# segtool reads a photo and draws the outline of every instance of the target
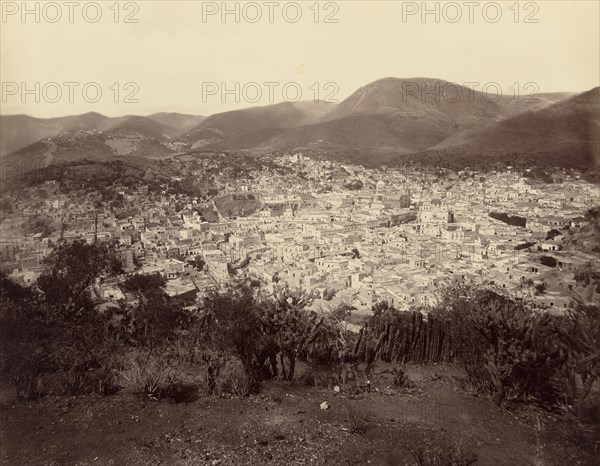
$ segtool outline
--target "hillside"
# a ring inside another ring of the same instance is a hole
[[[169,139],[166,134],[167,131],[165,126],[149,118],[132,115],[125,116],[112,119],[109,124],[101,129],[109,134],[127,137],[136,137],[153,138],[161,141],[165,141]]]
[[[25,147],[42,139],[55,136],[68,131],[91,129],[101,129],[105,128],[110,118],[94,112],[90,112],[85,114],[64,117],[43,119],[31,117],[27,115],[14,115],[0,116],[0,133],[2,136],[0,139],[0,155],[5,155]]]
[[[535,109],[544,108],[569,95],[565,93],[541,94],[535,103],[527,103],[522,99],[517,101],[511,96],[502,96],[497,103],[480,92],[437,79],[423,78],[404,79],[386,78],[374,82],[358,90],[322,117],[319,122],[284,132],[260,145],[259,149],[280,150],[295,148],[309,149],[316,147],[333,150],[363,149],[373,156],[379,158],[391,152],[406,154],[422,152],[457,134],[492,125],[508,117]]]
[[[157,113],[147,116],[147,118],[161,124],[165,129],[169,131],[167,134],[171,137],[179,136],[185,133],[203,121],[206,117],[204,116],[185,114],[170,112],[160,112],[162,113]]]
[[[53,163],[61,163],[84,159],[103,161],[133,157],[155,158],[173,155],[175,152],[164,145],[158,140],[142,136],[141,132],[150,133],[147,129],[136,125],[136,121],[129,124],[117,126],[104,132],[97,130],[81,130],[65,132],[53,137],[44,139],[3,157],[3,163],[9,164],[14,163],[23,164],[25,171],[47,166]]]
[[[119,134],[131,136],[139,136],[164,140],[177,136],[202,121],[203,117],[173,113],[158,113],[147,117],[132,115],[111,118],[94,112],[90,112],[85,114],[55,118],[37,118],[24,115],[8,115],[0,116],[0,155],[4,156],[46,138],[52,138],[64,133],[81,130],[91,130],[106,131],[112,134]]]
[[[438,79],[426,78],[385,78],[364,86],[338,104],[308,101],[292,103],[288,102],[221,113],[207,117],[163,112],[146,117],[133,115],[111,118],[95,113],[51,119],[40,119],[22,115],[0,117],[2,154],[4,160],[46,164],[56,160],[73,160],[79,157],[160,157],[184,151],[247,151],[255,155],[292,150],[319,152],[330,158],[371,165],[387,164],[410,159],[459,167],[479,163],[483,158],[498,162],[540,163],[586,169],[598,167],[599,107],[598,89],[579,94],[563,92],[537,94],[533,100],[522,94],[518,99],[506,94],[500,98]],[[82,135],[86,131],[99,131],[104,141],[96,134]]]
[[[522,113],[484,128],[456,135],[417,156],[425,158],[435,157],[452,161],[456,163],[468,163],[486,158],[498,161],[504,160],[508,161],[539,162],[543,160],[547,165],[569,166],[581,168],[598,167],[598,157],[600,145],[600,87],[540,109]]]
[[[199,140],[204,140],[208,139],[207,143],[219,143],[221,148],[248,148],[253,147],[286,129],[293,128],[312,123],[330,111],[332,104],[308,101],[295,103],[287,102],[271,105],[221,113],[208,117],[184,135],[184,139],[193,143]]]

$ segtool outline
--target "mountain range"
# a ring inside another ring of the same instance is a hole
[[[0,116],[0,154],[4,160],[43,163],[80,158],[145,157],[164,157],[188,151],[244,151],[255,154],[296,150],[317,151],[347,160],[371,165],[390,164],[402,160],[440,161],[463,166],[475,163],[522,160],[531,163],[597,169],[600,134],[600,88],[581,93],[548,93],[518,97],[487,94],[442,80],[427,78],[385,78],[362,87],[338,104],[318,102],[288,102],[221,113],[206,117],[173,113],[159,113],[147,116],[130,115],[112,118],[95,113],[47,119],[34,118],[26,115]]]

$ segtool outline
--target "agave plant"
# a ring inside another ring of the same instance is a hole
[[[570,374],[572,396],[584,401],[591,391],[593,385],[600,376],[600,306],[586,305],[580,302],[575,302],[571,308],[567,316],[556,325],[556,333],[565,346],[568,354],[568,370],[579,375],[582,381],[583,389],[578,396],[572,374]]]

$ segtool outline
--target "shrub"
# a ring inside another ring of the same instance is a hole
[[[215,380],[215,385],[214,394],[221,396],[221,395],[228,394],[236,396],[246,396],[252,393],[254,389],[254,381],[248,375],[245,369],[239,360],[235,358],[230,358],[219,372],[219,373]]]
[[[541,257],[540,258],[540,263],[546,266],[551,267],[556,267],[558,263],[556,259],[554,257],[545,255]]]
[[[237,283],[224,292],[213,291],[205,298],[204,307],[207,315],[200,325],[206,328],[206,333],[210,340],[206,343],[219,352],[233,354],[238,358],[243,367],[251,386],[251,390],[257,389],[259,384],[259,373],[264,361],[259,361],[258,356],[262,351],[265,341],[262,329],[263,322],[261,318],[261,313],[254,296],[254,292],[251,287],[241,283]]]
[[[315,375],[311,372],[306,372],[302,373],[299,379],[302,383],[308,386],[312,387],[316,385],[316,379]]]
[[[348,429],[351,434],[362,434],[366,433],[368,429],[371,424],[369,417],[348,405],[347,411],[348,415],[347,423],[348,421]]]
[[[202,352],[201,343],[196,340],[195,336],[189,333],[180,333],[175,340],[168,344],[165,350],[168,356],[174,358],[178,363],[185,364],[195,364],[202,361]]]
[[[566,371],[569,384],[569,400],[585,400],[592,391],[593,386],[600,376],[600,307],[596,305],[586,305],[576,301],[571,307],[567,315],[555,320],[555,331],[559,339],[563,344],[561,349],[566,355]],[[576,381],[576,374],[580,377],[582,387],[579,391]]]
[[[393,382],[394,386],[399,387],[404,387],[408,385],[410,381],[407,375],[403,369],[402,368],[396,367],[393,372]]]
[[[546,285],[543,283],[535,285],[536,294],[544,294],[544,293],[546,289]]]
[[[122,363],[122,368],[116,372],[116,384],[120,389],[130,393],[144,396],[153,399],[159,399],[164,391],[174,383],[174,374],[165,360],[155,356],[149,355],[136,355],[125,359]]]
[[[299,353],[300,359],[313,363],[322,364],[333,364],[343,362],[347,356],[349,352],[350,343],[352,336],[350,332],[344,330],[342,326],[342,320],[337,318],[335,314],[327,314],[318,320],[309,321],[305,324],[311,333],[305,339],[301,340],[303,343]]]
[[[72,395],[88,393],[92,393],[104,395],[109,395],[115,393],[118,388],[115,380],[113,366],[109,364],[106,366],[86,371],[78,370],[76,367],[69,370],[56,372],[48,372],[41,375],[38,384],[38,395],[48,394],[59,395],[69,394]]]
[[[96,279],[119,270],[113,249],[105,245],[88,245],[80,241],[69,244],[61,244],[45,261],[48,267],[38,280],[38,286],[41,292],[14,284],[4,275],[0,276],[0,298],[4,306],[0,315],[2,322],[1,354],[2,370],[7,379],[15,385],[18,398],[29,398],[47,393],[62,394],[111,391],[110,371],[112,359],[120,349],[119,332],[113,323],[111,311],[98,312],[89,289]]]
[[[1,339],[2,349],[2,370],[8,381],[14,384],[18,398],[23,399],[49,394],[57,394],[106,393],[112,391],[111,369],[113,359],[120,349],[118,331],[114,326],[109,315],[95,313],[71,314],[39,302],[30,302],[26,308],[14,303],[7,303],[7,308],[2,320],[2,328],[5,333]]]
[[[517,245],[513,248],[516,250],[521,250],[529,248],[535,245],[535,242],[526,242]]]
[[[477,457],[470,447],[459,441],[439,440],[429,438],[422,441],[411,446],[411,452],[414,462],[418,466],[468,466],[477,463]]]
[[[471,286],[465,286],[452,291],[450,298],[452,302],[449,312],[453,332],[457,325],[465,327],[459,332],[464,346],[473,345],[474,358],[463,352],[461,358],[475,384],[493,391],[495,402],[499,404],[506,399],[536,397],[550,402],[553,395],[552,380],[561,362],[561,355],[554,329],[553,319],[551,315],[531,308],[525,303],[505,295],[498,290]],[[483,366],[485,373],[478,366]]]

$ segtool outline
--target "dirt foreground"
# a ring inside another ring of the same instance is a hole
[[[509,411],[495,407],[489,400],[468,393],[444,376],[420,376],[421,381],[406,388],[394,388],[389,375],[380,372],[367,393],[351,393],[343,387],[339,389],[309,387],[299,382],[265,382],[260,395],[238,398],[203,397],[188,403],[177,403],[172,400],[146,400],[123,393],[108,397],[90,396],[24,402],[8,401],[1,405],[1,462],[6,465],[170,465],[310,464],[403,465],[468,464],[495,465],[598,465],[600,438],[599,426],[577,429],[562,416],[529,406]]]

